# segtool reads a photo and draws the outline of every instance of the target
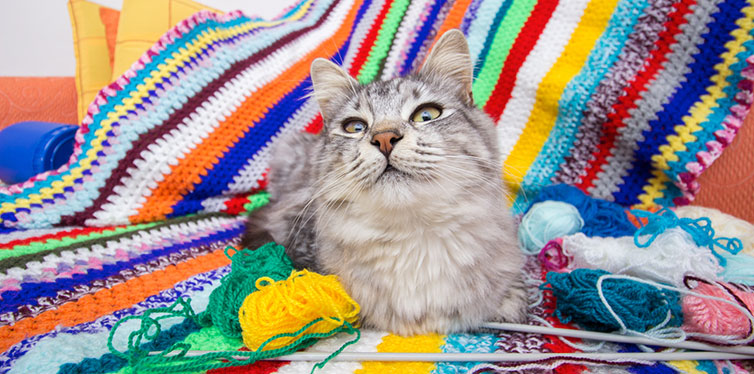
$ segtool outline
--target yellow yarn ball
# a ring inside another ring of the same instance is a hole
[[[275,282],[272,278],[265,277],[259,278],[255,283],[259,290],[248,295],[239,310],[239,318],[244,343],[249,349],[257,351],[264,342],[277,335],[285,333],[298,333],[293,336],[281,336],[267,343],[261,350],[271,350],[288,346],[303,335],[330,332],[342,326],[347,322],[354,326],[360,307],[346,292],[335,275],[325,276],[305,270],[301,271],[293,271],[288,279]],[[308,324],[321,318],[321,320],[313,324],[303,331],[299,331]]]

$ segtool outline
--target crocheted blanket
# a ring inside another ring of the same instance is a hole
[[[398,76],[418,67],[436,37],[451,28],[460,28],[467,36],[475,63],[475,102],[497,122],[507,181],[517,193],[514,208],[519,211],[540,188],[555,181],[574,185],[596,197],[641,207],[689,203],[698,189],[697,178],[732,140],[752,103],[754,3],[742,0],[514,0],[364,0],[305,0],[274,21],[249,18],[237,12],[222,16],[202,11],[174,27],[123,75],[97,95],[77,133],[74,153],[67,165],[0,191],[0,372],[112,372],[126,369],[129,363],[110,354],[106,346],[108,331],[118,319],[171,303],[180,296],[189,296],[196,311],[205,309],[209,293],[229,269],[223,247],[235,243],[243,228],[242,212],[265,204],[265,173],[270,147],[279,136],[292,131],[318,131],[322,123],[315,103],[307,99],[309,63],[316,57],[330,57],[362,82]],[[381,332],[367,332],[353,349],[463,352],[530,351],[568,352],[574,349],[553,338],[521,334],[478,334],[401,338]],[[169,335],[153,346],[156,351],[177,342],[189,342],[201,349],[239,349],[240,343],[222,338],[215,330],[181,322],[168,329]],[[466,370],[457,364],[412,364],[415,372]],[[554,360],[526,367],[578,371],[586,367]],[[256,371],[296,371],[309,364],[261,364]],[[527,267],[530,279],[541,279],[541,267],[533,258]],[[349,372],[372,364],[331,364]],[[547,301],[534,313],[551,319]],[[386,368],[375,363],[371,370],[381,373]]]

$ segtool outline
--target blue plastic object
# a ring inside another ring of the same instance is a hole
[[[60,167],[68,161],[73,151],[75,136],[78,126],[65,124],[45,122],[28,121],[14,124],[0,131],[0,180],[7,184],[13,184],[22,182],[37,174]]]

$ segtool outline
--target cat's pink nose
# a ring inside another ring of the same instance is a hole
[[[388,157],[391,152],[393,148],[394,144],[401,140],[403,138],[399,134],[391,130],[375,134],[372,138],[371,143],[379,148],[382,153],[387,157]]]

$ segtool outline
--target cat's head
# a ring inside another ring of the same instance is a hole
[[[465,38],[459,30],[452,30],[441,36],[420,69],[408,76],[361,85],[338,66],[325,59],[317,59],[312,63],[311,70],[314,97],[318,103],[324,120],[322,153],[318,157],[319,174],[340,188],[328,188],[335,191],[333,198],[347,199],[347,195],[365,191],[375,196],[400,204],[409,201],[419,193],[458,193],[468,183],[498,185],[489,179],[499,179],[500,169],[496,135],[493,121],[474,105],[472,95],[473,65]]]

